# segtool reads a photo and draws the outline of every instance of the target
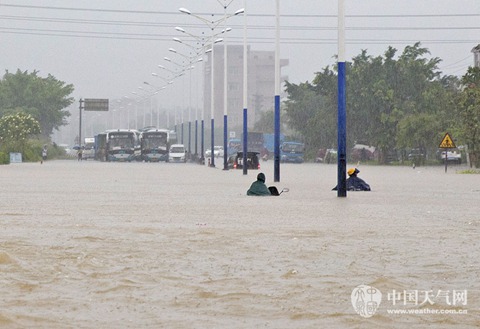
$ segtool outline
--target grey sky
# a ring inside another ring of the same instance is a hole
[[[0,0],[0,70],[14,72],[17,68],[30,71],[38,70],[43,77],[49,73],[61,80],[75,85],[74,97],[101,98],[114,99],[129,95],[145,82],[161,85],[161,81],[151,76],[152,71],[159,73],[158,64],[176,68],[162,59],[166,55],[179,62],[183,59],[167,51],[171,47],[188,54],[189,49],[173,41],[173,37],[188,39],[175,30],[174,26],[180,26],[194,34],[210,33],[205,24],[194,18],[178,11],[181,6],[206,18],[213,12],[218,20],[224,12],[218,0],[106,0],[102,1],[94,0]],[[371,55],[381,55],[390,44],[400,50],[418,40],[430,50],[432,56],[444,59],[439,68],[446,74],[462,75],[473,62],[471,49],[480,42],[480,0],[421,0],[386,1],[382,0],[346,0],[346,59],[350,59],[366,48]],[[288,75],[290,81],[296,83],[312,79],[315,72],[335,63],[333,56],[337,53],[337,0],[281,0],[281,57],[290,60],[289,66],[282,73]],[[247,0],[248,36],[252,48],[258,50],[274,50],[275,0]],[[243,16],[230,18],[227,25],[233,28],[228,37],[228,44],[242,44]],[[171,85],[163,102],[172,106],[178,106],[186,84],[185,80]],[[244,0],[233,0],[228,8],[229,14],[244,6]],[[195,74],[202,72],[199,65]]]

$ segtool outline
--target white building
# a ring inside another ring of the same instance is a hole
[[[275,86],[275,51],[252,51],[248,45],[247,51],[248,103],[248,124],[250,129],[258,118],[259,113],[266,111],[273,110],[274,106]],[[243,125],[243,45],[227,45],[227,72],[228,76],[227,99],[228,124],[229,130],[235,130],[240,132]],[[215,125],[216,129],[223,126],[224,106],[224,45],[216,45],[214,51],[214,59],[215,63],[214,72],[214,76],[215,80],[214,85],[214,104],[215,108],[214,113]],[[204,68],[204,98],[205,120],[208,121],[211,117],[211,53],[209,53]],[[288,65],[288,60],[283,59],[279,62],[281,67]],[[281,76],[281,82],[289,79],[285,76]]]

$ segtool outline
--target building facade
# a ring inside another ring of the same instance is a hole
[[[248,125],[250,130],[258,119],[261,113],[266,111],[273,110],[274,106],[275,86],[275,51],[252,51],[248,45],[247,52],[248,106]],[[243,45],[227,45],[227,103],[228,125],[230,131],[241,132],[243,124]],[[224,107],[224,45],[216,45],[214,49],[214,117],[216,129],[223,127]],[[209,52],[204,68],[204,98],[205,120],[208,121],[211,117],[211,59],[212,55]],[[280,63],[281,68],[288,65],[288,60],[282,59]],[[285,76],[281,76],[281,82],[289,79]]]

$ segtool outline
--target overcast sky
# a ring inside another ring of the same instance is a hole
[[[166,74],[156,67],[160,64],[175,70],[175,66],[162,59],[167,56],[179,62],[184,58],[167,51],[172,47],[187,55],[189,48],[173,41],[173,37],[183,38],[187,42],[192,40],[174,29],[177,25],[195,35],[210,34],[207,25],[194,17],[178,12],[181,6],[203,17],[216,20],[222,18],[224,2],[228,4],[228,14],[244,7],[244,0],[74,0],[0,0],[0,69],[12,72],[18,70],[39,71],[41,76],[51,74],[58,79],[75,85],[74,97],[118,99],[130,94],[145,82],[162,86],[162,81],[151,76],[152,72]],[[406,0],[398,1],[376,0],[346,0],[346,60],[350,59],[365,48],[372,55],[381,55],[391,45],[399,50],[418,41],[431,52],[431,56],[442,58],[440,69],[446,74],[462,75],[473,62],[471,49],[480,43],[480,0]],[[313,80],[314,73],[328,65],[334,65],[337,51],[337,0],[280,0],[281,26],[281,57],[289,60],[289,65],[282,73],[295,83]],[[274,50],[275,0],[247,0],[248,41],[253,50]],[[229,18],[227,26],[233,28],[227,38],[229,44],[242,44],[243,15]],[[169,88],[164,101],[172,106],[179,105],[181,92],[185,93],[185,82],[177,82]],[[201,66],[195,70],[201,73]]]

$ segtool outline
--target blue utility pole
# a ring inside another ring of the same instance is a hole
[[[345,55],[345,11],[344,0],[339,0],[338,5],[338,137],[337,178],[337,197],[347,197],[346,180],[346,78]]]
[[[275,67],[275,79],[274,116],[274,182],[280,182],[280,53],[280,45],[279,47],[280,39],[280,1],[276,0],[276,32]]]

